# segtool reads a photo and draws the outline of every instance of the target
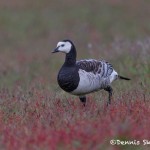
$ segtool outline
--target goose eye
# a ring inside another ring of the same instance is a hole
[[[66,45],[62,44],[61,47],[64,47]]]

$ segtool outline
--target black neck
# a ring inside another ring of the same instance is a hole
[[[76,49],[74,45],[73,44],[70,52],[66,54],[65,62],[64,65],[69,66],[74,66],[76,63]]]

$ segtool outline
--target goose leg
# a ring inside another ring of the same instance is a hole
[[[112,90],[111,86],[108,86],[108,87],[104,89],[104,90],[108,92],[109,94],[107,105],[107,107],[110,103],[111,105],[112,94],[113,88]]]
[[[79,96],[80,101],[84,104],[82,105],[85,106],[86,102],[86,96]]]

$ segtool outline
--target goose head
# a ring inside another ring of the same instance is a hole
[[[74,44],[69,40],[62,40],[64,41],[59,41],[57,44],[56,48],[52,51],[52,53],[61,52],[66,53],[66,54],[70,52],[74,46]]]

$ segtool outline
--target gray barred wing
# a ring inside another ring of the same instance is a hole
[[[106,77],[105,78],[109,76],[110,76],[113,71],[114,70],[112,65],[106,61],[102,60],[104,61],[100,61],[102,62],[102,72],[101,73],[102,77]]]
[[[104,61],[100,61],[92,59],[87,59],[89,60],[81,60],[76,62],[76,64],[79,68],[80,69],[85,70],[87,72],[95,74],[99,74],[101,77],[105,78],[109,76],[110,76],[113,71],[113,66],[107,62],[103,60]]]

